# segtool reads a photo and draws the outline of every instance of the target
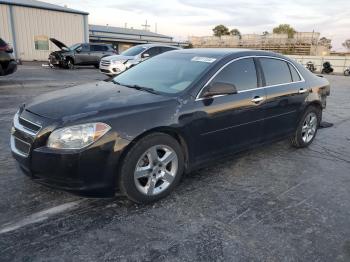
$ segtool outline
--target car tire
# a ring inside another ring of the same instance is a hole
[[[322,116],[322,112],[320,108],[313,106],[309,106],[305,111],[299,122],[296,130],[292,138],[291,139],[291,143],[294,147],[299,148],[301,148],[309,146],[312,142],[316,136],[321,120]]]
[[[74,68],[74,60],[72,58],[68,58],[66,64],[66,68],[70,70],[73,70]]]
[[[97,69],[99,69],[99,64],[96,65],[95,63],[94,67]]]
[[[344,72],[344,76],[349,76],[350,74],[350,70],[345,70]]]
[[[184,156],[181,147],[175,138],[163,133],[154,133],[144,137],[133,145],[124,158],[118,173],[118,183],[120,191],[131,200],[137,203],[142,203],[147,204],[158,200],[168,195],[176,186],[180,181],[184,168]],[[170,159],[173,159],[168,163],[166,162]]]
[[[4,74],[4,73],[1,63],[0,65],[0,76],[3,76]]]

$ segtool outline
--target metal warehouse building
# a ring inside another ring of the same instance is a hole
[[[46,60],[50,52],[58,48],[48,40],[50,38],[56,38],[68,46],[76,43],[89,42],[88,13],[39,1],[31,0],[0,0],[0,38],[12,44],[16,58],[24,60]]]

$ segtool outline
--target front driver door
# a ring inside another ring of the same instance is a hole
[[[81,47],[77,48],[79,50],[75,50],[75,64],[76,64],[80,65],[89,64],[90,58],[90,48],[88,44],[82,44]]]
[[[221,82],[234,84],[238,92],[237,94],[218,96],[210,98],[197,98],[196,102],[197,113],[201,113],[202,117],[194,122],[191,129],[196,133],[195,145],[197,160],[209,159],[216,154],[231,152],[236,152],[261,142],[263,127],[265,101],[266,99],[265,89],[259,87],[261,84],[260,77],[258,77],[255,62],[253,58],[245,58],[231,62],[216,75],[211,82]]]

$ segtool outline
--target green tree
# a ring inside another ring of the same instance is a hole
[[[216,26],[212,29],[213,31],[214,36],[218,36],[219,37],[223,35],[228,35],[230,34],[229,30],[226,26],[222,25],[218,25]]]
[[[347,49],[350,50],[350,39],[346,39],[344,42],[344,43],[341,44]]]
[[[296,32],[296,30],[288,24],[281,24],[277,27],[273,28],[273,33],[280,34],[288,34],[288,38],[293,38],[293,37]]]
[[[240,40],[241,38],[241,34],[239,30],[235,28],[236,29],[232,29],[230,32],[230,34],[234,36],[238,36]]]

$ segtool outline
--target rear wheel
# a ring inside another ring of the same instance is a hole
[[[349,76],[350,74],[350,70],[345,70],[344,73],[345,76]]]
[[[295,147],[300,148],[305,147],[311,144],[317,133],[318,128],[321,120],[321,111],[318,107],[312,106],[311,106],[306,109],[299,123],[294,135],[291,140],[292,145]]]
[[[136,143],[129,151],[125,157],[119,173],[119,186],[121,191],[131,200],[138,203],[148,203],[156,201],[168,195],[178,183],[184,170],[184,157],[180,145],[175,139],[168,135],[161,133],[155,133],[145,137]]]

